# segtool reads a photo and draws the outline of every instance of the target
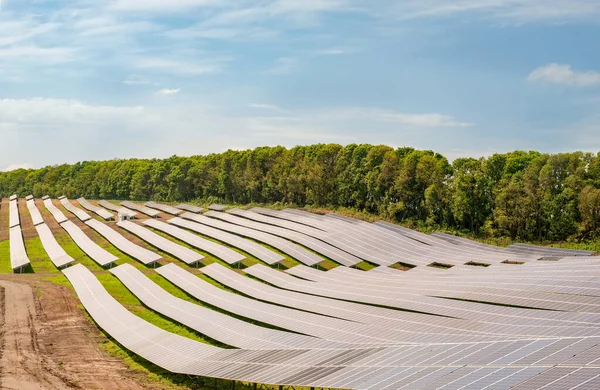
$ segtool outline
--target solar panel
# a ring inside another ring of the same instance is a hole
[[[594,254],[594,251],[580,250],[570,249],[556,248],[527,244],[519,243],[517,244],[513,244],[505,248],[509,251],[519,253],[533,253],[537,254],[540,253],[548,255],[569,256],[590,256]]]
[[[101,206],[105,208],[116,212],[119,214],[124,216],[129,219],[137,217],[137,213],[127,208],[120,206],[115,205],[109,202],[104,200],[101,200],[97,203]]]
[[[182,213],[183,211],[175,207],[163,204],[161,204],[154,202],[146,202],[144,205],[150,208],[156,209],[172,215],[178,215]]]
[[[208,226],[176,217],[168,220],[168,223],[180,227],[191,230],[225,243],[250,254],[270,265],[276,264],[284,260],[285,258],[277,253],[263,246],[251,241],[233,234]]]
[[[30,199],[26,201],[27,207],[28,209],[33,222],[34,226],[44,223],[43,217],[42,216],[38,208],[37,208],[33,199]]]
[[[79,248],[85,252],[89,257],[102,266],[108,266],[117,261],[119,259],[101,247],[91,240],[80,228],[70,221],[67,221],[61,224],[61,225],[70,236]]]
[[[114,215],[103,208],[92,204],[84,198],[83,197],[78,199],[77,198],[78,203],[84,208],[87,210],[95,213],[101,217],[106,220],[110,220],[114,218]]]
[[[162,257],[159,255],[130,241],[112,228],[97,220],[93,219],[84,222],[99,233],[113,245],[120,250],[135,259],[146,265],[150,265],[159,261]]]
[[[141,226],[129,221],[121,221],[116,224],[122,228],[139,237],[143,240],[163,251],[168,253],[178,258],[187,264],[192,265],[201,261],[204,257],[204,256],[188,248],[175,243]]]
[[[153,218],[157,217],[160,215],[160,211],[154,210],[148,207],[140,205],[137,204],[129,201],[124,201],[120,204],[128,209],[132,209],[140,212],[149,216]]]
[[[92,217],[84,211],[80,209],[73,205],[72,204],[66,197],[62,197],[60,200],[61,203],[65,209],[72,213],[79,219],[84,222],[91,219]]]
[[[209,210],[218,211],[225,211],[227,208],[228,207],[223,205],[217,204],[211,204],[208,208]]]
[[[367,389],[540,389],[595,389],[600,383],[600,264],[591,256],[567,256],[555,261],[536,261],[538,254],[518,253],[510,258],[524,260],[518,267],[499,262],[511,255],[501,249],[459,240],[455,243],[393,226],[371,224],[337,215],[321,215],[292,210],[257,213],[233,209],[225,213],[210,212],[203,216],[185,214],[191,219],[174,218],[167,224],[150,219],[143,223],[199,247],[213,242],[176,226],[222,241],[268,249],[240,235],[268,234],[292,244],[326,245],[320,251],[336,250],[390,262],[401,257],[422,265],[432,261],[456,263],[447,271],[420,266],[407,272],[389,269],[366,272],[339,266],[327,272],[300,264],[283,272],[264,265],[254,265],[243,270],[265,284],[214,262],[201,270],[211,282],[170,263],[155,271],[205,306],[175,297],[150,280],[146,274],[127,264],[112,271],[146,306],[160,314],[237,349],[198,349],[194,341],[176,338],[123,311],[91,275],[79,269],[70,275],[85,307],[104,319],[98,323],[122,345],[162,368],[179,373],[279,385]],[[169,240],[129,221],[118,225],[127,226],[149,240],[159,238],[166,249]],[[475,267],[462,264],[466,258],[489,262],[489,267]],[[277,328],[260,327],[251,321]]]
[[[43,247],[52,262],[57,268],[61,268],[67,266],[75,261],[72,257],[67,254],[63,248],[59,245],[51,231],[48,226],[44,223],[35,226],[37,232],[39,236]]]
[[[183,214],[182,217],[205,225],[231,233],[250,238],[268,245],[285,253],[304,264],[309,265],[317,264],[325,259],[315,254],[300,246],[275,235],[261,231],[256,230],[242,226],[213,219],[207,217],[214,217],[218,218],[221,213],[213,211],[209,211],[203,215],[188,213]],[[225,218],[236,218],[229,216],[225,215]]]
[[[156,269],[160,274],[177,286],[199,300],[241,316],[277,326],[284,329],[332,341],[354,345],[362,344],[389,345],[394,343],[395,332],[389,331],[376,334],[369,332],[366,326],[349,321],[342,320],[268,304],[225,291],[203,280],[171,263]]]
[[[206,215],[249,228],[272,234],[292,241],[304,246],[345,266],[352,266],[361,262],[363,260],[324,242],[308,235],[281,227],[259,222],[246,218],[254,213],[248,211],[236,209],[231,209],[224,213],[207,213]]]
[[[176,208],[187,211],[195,213],[202,213],[205,209],[201,207],[191,205],[182,203],[175,206]]]
[[[432,342],[446,340],[451,337],[454,341],[489,341],[495,338],[489,335],[456,335],[456,329],[452,327],[453,320],[449,320],[444,324],[432,322],[430,316],[414,313],[406,314],[383,308],[375,308],[349,302],[345,302],[276,288],[245,277],[218,264],[214,263],[202,268],[202,272],[220,283],[247,296],[263,301],[324,315],[372,325],[378,327],[403,331],[406,342]],[[400,335],[396,335],[397,339],[400,339]]]
[[[9,228],[15,227],[16,226],[20,226],[20,220],[18,206],[18,199],[14,199],[9,201]]]
[[[64,222],[68,221],[68,218],[55,206],[50,198],[48,198],[44,200],[44,204],[46,208],[53,216],[57,223],[61,224]]]
[[[119,278],[123,284],[147,306],[163,315],[183,324],[213,339],[228,345],[240,348],[261,349],[316,348],[323,347],[331,347],[332,343],[322,341],[312,337],[261,327],[175,297],[161,288],[149,279],[140,271],[128,264],[124,264],[110,270],[110,272]]]
[[[146,220],[142,222],[148,226],[168,234],[196,248],[211,254],[231,265],[237,264],[245,259],[245,256],[228,248],[214,242],[210,241],[172,225],[160,221],[152,220]]]
[[[18,224],[17,226],[11,227],[9,233],[9,244],[10,256],[11,268],[15,271],[20,271],[31,263],[27,255],[22,233],[21,228]]]

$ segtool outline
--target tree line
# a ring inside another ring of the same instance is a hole
[[[545,154],[533,151],[518,151],[481,158],[459,158],[450,163],[444,156],[429,150],[417,150],[407,147],[397,148],[381,145],[353,144],[345,146],[334,144],[318,144],[287,149],[283,147],[261,147],[251,150],[187,157],[174,156],[166,159],[118,159],[107,161],[91,161],[0,173],[0,194],[5,197],[12,194],[56,197],[64,194],[70,198],[149,200],[173,202],[193,201],[238,204],[258,203],[263,204],[279,203],[303,206],[343,207],[367,212],[423,227],[469,230],[475,234],[490,236],[509,236],[513,239],[534,240],[594,239],[600,234],[600,154],[578,153]]]

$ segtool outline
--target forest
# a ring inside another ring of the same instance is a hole
[[[288,149],[284,147],[261,147],[251,150],[187,157],[174,156],[166,159],[118,159],[106,161],[88,161],[27,170],[23,169],[0,173],[0,195],[66,196],[70,198],[148,200],[171,202],[220,202],[228,204],[271,204],[333,208],[345,208],[369,213],[417,227],[463,230],[484,237],[505,237],[533,241],[574,239],[579,240],[596,239],[600,234],[600,155],[582,152],[547,154],[531,151],[518,151],[481,158],[459,158],[450,163],[445,157],[432,151],[405,147],[397,148],[381,145],[353,144],[345,146],[334,144],[318,144]]]

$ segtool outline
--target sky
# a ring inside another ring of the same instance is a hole
[[[515,150],[539,150],[545,152],[600,151],[600,0],[137,0],[0,0],[0,170],[113,158],[187,156],[269,145],[291,146],[318,143],[366,143],[433,149],[451,159],[468,156],[476,157]]]

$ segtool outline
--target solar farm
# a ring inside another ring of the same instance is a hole
[[[425,234],[383,221],[371,223],[331,213],[318,214],[302,210],[240,209],[215,204],[205,208],[185,204],[173,205],[124,201],[17,198],[2,199],[0,211],[0,245],[8,240],[8,250],[0,253],[0,261],[13,283],[38,274],[48,278],[60,275],[89,317],[89,326],[99,328],[127,357],[165,372],[187,378],[209,388],[219,388],[438,389],[599,389],[600,385],[600,260],[593,252],[517,244],[502,248],[442,233]],[[151,315],[143,316],[113,292],[122,288]],[[42,270],[36,259],[41,256],[55,268]],[[29,249],[32,241],[41,242],[42,255]],[[4,305],[15,305],[6,293]],[[20,381],[11,388],[27,388]]]

